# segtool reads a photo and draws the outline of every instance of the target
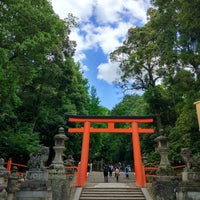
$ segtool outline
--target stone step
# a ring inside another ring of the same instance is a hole
[[[83,190],[80,197],[80,200],[108,200],[106,199],[113,200],[111,199],[120,200],[131,200],[129,199],[136,200],[145,200],[145,198],[140,188],[87,188],[87,187],[83,189]]]
[[[96,194],[109,195],[110,193],[114,193],[118,195],[122,195],[120,194],[125,195],[123,194],[132,195],[144,195],[142,193],[137,191],[134,192],[130,191],[132,192],[128,191],[125,191],[121,192],[123,191],[120,192],[116,191],[118,192],[113,192],[113,190],[109,190],[111,191],[102,192],[104,191],[101,192],[97,191],[84,191],[83,194],[86,195],[84,194],[89,194],[93,195]]]
[[[143,197],[91,197],[85,196],[87,197],[80,197],[80,200],[145,200],[145,198]]]
[[[139,193],[129,193],[131,192],[127,193],[116,193],[112,192],[108,193],[104,193],[94,192],[95,193],[91,192],[90,193],[86,192],[86,194],[84,191],[81,196],[82,197],[88,196],[93,197],[100,197],[98,196],[105,197],[143,197],[143,194]]]
[[[113,188],[115,187],[103,188],[104,187],[99,188],[89,187],[85,187],[84,190],[86,192],[91,192],[89,191],[96,192],[105,192],[107,193],[111,191],[116,190],[116,192],[138,192],[142,193],[141,189],[136,187],[126,188],[118,188],[120,187],[116,188],[117,187]]]

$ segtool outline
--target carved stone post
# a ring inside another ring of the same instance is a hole
[[[177,200],[199,200],[200,198],[200,158],[197,156],[193,156],[191,151],[190,148],[181,148],[181,155],[184,162],[185,162],[186,166],[183,172],[182,173],[182,180],[179,185],[177,189],[177,193],[176,194]]]
[[[35,155],[30,155],[30,160],[28,161],[28,165],[29,169],[26,173],[25,181],[21,184],[20,189],[20,191],[16,193],[16,200],[34,200],[32,199],[39,200],[52,200],[52,192],[50,182],[48,179],[48,172],[45,167],[44,164],[48,159],[49,153],[49,148],[47,147],[42,147],[39,152]]]
[[[22,179],[22,176],[16,173],[18,169],[17,168],[15,165],[12,169],[12,170],[8,177],[8,184],[7,189],[8,195],[7,200],[13,200],[17,199],[15,197],[16,192],[20,190],[20,179]]]
[[[64,128],[60,127],[62,128],[59,128],[59,132],[58,134],[54,136],[55,144],[55,145],[53,148],[55,152],[55,156],[53,161],[49,168],[49,179],[51,182],[53,194],[53,200],[66,200],[67,198],[67,185],[66,170],[64,164],[63,158],[62,156],[65,149],[65,141],[68,139],[66,135],[65,134]]]
[[[4,159],[2,158],[0,158],[0,199],[3,200],[7,200],[7,194],[6,190],[7,184],[7,180],[8,172],[7,172],[5,167],[4,166]]]
[[[72,155],[69,155],[65,161],[64,159],[64,166],[66,167],[70,167],[75,165],[75,161]],[[75,171],[72,167],[71,169],[67,169],[66,172],[68,174],[74,174],[75,172]],[[67,180],[71,181],[76,177],[69,177],[69,179]],[[69,185],[70,187],[70,184]]]

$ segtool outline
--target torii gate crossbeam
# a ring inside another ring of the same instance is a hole
[[[136,181],[136,186],[142,187],[146,185],[146,180],[144,168],[142,161],[140,145],[139,134],[146,133],[153,134],[154,130],[150,128],[147,129],[138,127],[138,124],[143,123],[153,123],[153,117],[149,116],[131,116],[125,117],[103,116],[83,116],[67,115],[69,122],[84,123],[84,126],[79,128],[69,128],[68,131],[70,133],[83,133],[82,146],[81,158],[79,170],[76,182],[76,186],[84,187],[87,179],[87,173],[89,153],[90,133],[132,133],[132,140],[134,160],[134,164]],[[97,123],[95,122],[102,123],[107,123],[107,128],[97,128],[91,127],[91,123]],[[125,128],[116,128],[114,123],[129,123],[131,127]]]

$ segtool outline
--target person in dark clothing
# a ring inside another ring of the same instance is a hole
[[[110,177],[112,177],[113,167],[112,165],[109,165],[109,173]]]
[[[125,169],[125,172],[126,178],[129,178],[129,170],[128,165]]]
[[[104,182],[108,182],[108,178],[109,168],[106,164],[104,167],[103,173],[104,175]]]

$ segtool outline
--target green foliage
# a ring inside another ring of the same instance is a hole
[[[132,153],[132,149],[131,136],[126,134],[118,134],[104,133],[106,134],[101,134],[102,142],[101,153],[99,158],[103,158],[106,162],[112,163],[114,164],[120,162],[128,162],[132,164],[132,160],[133,158]],[[123,145],[126,144],[125,146]]]
[[[0,30],[0,51],[1,55],[0,68],[0,79],[1,83],[0,88],[0,130],[3,135],[0,141],[0,146],[7,144],[3,150],[1,147],[0,154],[6,157],[16,157],[15,152],[22,156],[21,160],[27,160],[28,154],[41,144],[52,147],[54,143],[53,136],[57,133],[59,126],[67,127],[64,114],[66,113],[77,114],[87,114],[87,106],[89,99],[87,81],[81,73],[79,64],[76,64],[72,58],[75,50],[75,42],[69,40],[70,28],[76,25],[74,17],[70,14],[66,20],[61,20],[54,12],[50,3],[46,0],[42,0],[38,2],[31,0],[24,1],[20,0],[16,2],[12,1],[0,2],[1,23]],[[9,144],[10,152],[5,151]],[[31,136],[34,140],[30,140]]]
[[[24,158],[27,162],[27,160],[31,152],[32,153],[37,152],[40,146],[40,144],[39,133],[33,132],[32,131],[32,126],[31,128],[29,124],[23,124],[22,123],[19,129],[15,131],[11,129],[7,131],[1,133],[0,141],[1,145],[0,149],[1,153],[1,156],[5,158],[6,159],[8,159],[12,157],[13,162],[24,162]]]
[[[127,89],[131,90],[136,89],[147,90],[148,88],[155,87],[156,83],[162,78],[165,72],[165,68],[162,64],[158,58],[161,52],[160,52],[158,40],[158,33],[148,24],[143,27],[137,27],[128,29],[128,34],[127,39],[123,42],[123,46],[119,47],[119,48],[110,54],[111,60],[114,62],[118,62],[121,74],[120,80],[116,83],[121,86],[123,89]]]
[[[199,151],[198,144],[199,146],[199,135],[195,109],[193,103],[199,100],[200,96],[199,90],[200,80],[199,56],[200,50],[199,46],[200,42],[199,27],[198,23],[199,19],[199,1],[189,2],[185,0],[181,1],[176,1],[152,0],[153,8],[150,8],[147,13],[149,20],[147,24],[143,27],[129,28],[127,39],[124,40],[123,45],[110,54],[111,60],[119,63],[119,67],[121,71],[121,76],[117,83],[120,86],[126,91],[128,89],[136,90],[140,89],[144,90],[143,99],[145,103],[145,114],[152,114],[157,116],[155,127],[156,132],[163,127],[165,134],[169,137],[170,155],[170,160],[173,165],[177,164],[181,162],[180,153],[180,148],[184,146],[189,146],[195,153]],[[141,138],[141,145],[143,150],[150,155],[153,153],[153,141],[148,144],[148,140],[145,136]],[[120,113],[124,109],[121,102],[117,109]],[[129,105],[128,112],[133,111]]]
[[[123,100],[113,108],[111,113],[112,115],[121,116],[139,116],[147,114],[144,112],[146,111],[148,106],[144,100],[142,96],[136,95],[125,95],[123,98]]]
[[[145,166],[151,167],[155,167],[159,165],[160,161],[160,156],[156,150],[155,152],[155,148],[153,151],[153,148],[152,148],[150,153],[145,153],[142,155],[146,158],[146,162],[145,164],[144,162]]]

